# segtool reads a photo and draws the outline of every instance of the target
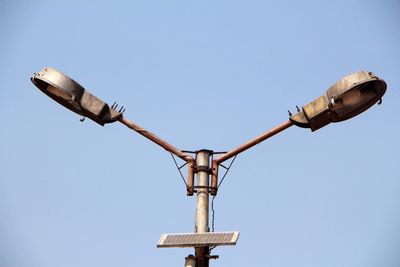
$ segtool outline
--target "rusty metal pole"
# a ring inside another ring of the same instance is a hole
[[[241,145],[233,149],[215,160],[215,164],[219,164],[243,152],[248,149],[269,138],[285,130],[293,125],[293,122],[289,120],[283,123],[268,131],[267,131],[260,135]]]
[[[187,162],[191,161],[194,159],[193,158],[180,150],[167,142],[159,137],[153,133],[145,129],[124,117],[123,117],[119,119],[120,122],[125,125],[129,128],[137,132],[148,139],[160,146],[162,147],[169,152],[172,153],[183,160]]]
[[[204,233],[209,232],[209,189],[210,163],[210,158],[213,152],[209,150],[201,150],[197,152],[196,160],[197,178],[197,195],[196,218],[196,222],[195,229],[196,233]],[[196,267],[209,267],[209,247],[199,247],[195,248],[196,256]]]

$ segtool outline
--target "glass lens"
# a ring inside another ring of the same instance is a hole
[[[63,99],[67,101],[71,101],[73,99],[72,95],[65,91],[61,89],[55,87],[49,84],[47,87],[47,91],[53,95]]]

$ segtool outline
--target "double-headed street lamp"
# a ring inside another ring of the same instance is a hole
[[[242,152],[286,129],[293,125],[305,128],[310,128],[313,132],[332,122],[340,122],[351,118],[363,112],[376,103],[381,103],[381,99],[386,90],[386,84],[384,80],[380,79],[371,72],[365,71],[357,72],[344,77],[327,90],[325,94],[306,105],[294,115],[289,112],[289,120],[228,152],[219,153],[219,157],[214,159],[212,150],[201,149],[192,153],[181,150],[131,121],[123,117],[123,107],[118,110],[115,104],[111,106],[93,95],[72,79],[55,69],[47,67],[34,75],[31,80],[40,90],[60,104],[78,114],[87,117],[101,125],[118,121],[145,137],[186,162],[179,170],[185,165],[188,165],[187,180],[187,196],[197,193],[195,233],[179,234],[163,234],[157,244],[158,247],[195,247],[195,256],[189,255],[185,261],[185,266],[192,267],[203,267],[209,265],[209,259],[218,257],[210,255],[211,248],[222,245],[235,245],[239,236],[239,232],[210,232],[209,225],[209,194],[216,196],[218,189],[218,171],[220,166],[226,167],[222,163],[236,156]]]

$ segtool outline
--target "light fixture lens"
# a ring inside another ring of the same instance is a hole
[[[47,89],[46,89],[49,93],[66,101],[71,101],[73,100],[73,96],[67,92],[50,84],[48,84]]]
[[[351,89],[345,92],[337,99],[331,101],[332,105],[332,121],[337,122],[349,119],[363,112],[379,101],[381,97],[384,92],[385,85],[383,81],[368,81],[358,85]]]

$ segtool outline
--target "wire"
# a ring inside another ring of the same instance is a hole
[[[211,254],[212,250],[216,248],[217,246],[216,245],[209,248],[209,254]]]
[[[216,196],[217,195],[214,195],[211,202],[212,216],[212,225],[211,232],[214,232],[215,220],[215,215],[214,204],[214,200]]]
[[[214,195],[211,202],[212,216],[212,223],[211,232],[214,232],[215,228],[215,217],[214,202],[216,195]],[[230,163],[228,167],[226,167],[222,165],[220,165],[226,169],[226,171],[223,177],[217,187],[218,189],[222,183],[227,175],[231,167],[237,156],[238,155],[235,155]]]
[[[223,177],[219,183],[217,187],[218,189],[222,183],[227,175],[231,167],[237,156],[238,155],[235,155],[230,163],[228,167],[226,167],[222,165],[220,166],[223,166],[226,170],[226,171]]]
[[[171,152],[171,155],[176,166],[185,185],[186,185],[186,189],[188,186],[188,185],[181,171],[181,168],[187,164],[186,162],[183,166],[179,167],[179,165],[178,165],[176,160],[173,154]]]
[[[214,202],[216,195],[214,195],[211,202],[212,218],[211,232],[214,232],[215,228],[215,215]],[[238,155],[235,155],[230,163],[228,167],[226,167],[221,164],[219,165],[226,169],[226,171],[217,187],[218,189],[227,175],[231,167],[237,156]],[[211,252],[211,249],[210,250]]]

